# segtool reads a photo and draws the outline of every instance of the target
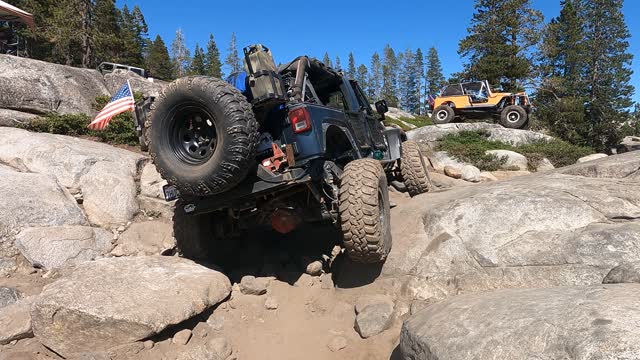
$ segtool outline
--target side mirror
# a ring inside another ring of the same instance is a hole
[[[388,108],[387,104],[385,100],[380,100],[376,102],[375,103],[376,111],[380,114],[383,120],[385,119],[385,113],[388,112]]]

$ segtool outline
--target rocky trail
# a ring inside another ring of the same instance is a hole
[[[350,262],[339,247],[340,235],[332,226],[305,225],[285,236],[261,227],[236,240],[234,254],[218,264],[199,263],[177,256],[173,237],[172,204],[160,199],[163,181],[145,154],[79,138],[0,128],[0,360],[63,359],[164,359],[168,360],[337,359],[640,359],[640,173],[640,153],[632,152],[614,156],[592,155],[571,166],[555,169],[548,167],[531,174],[516,155],[507,154],[519,170],[482,173],[455,162],[444,153],[430,153],[427,159],[432,166],[433,191],[413,198],[391,189],[393,249],[384,265],[363,266]],[[48,111],[89,113],[95,95],[106,94],[121,81],[90,71],[31,61],[24,66],[11,66],[12,57],[0,57],[11,71],[0,75],[0,88],[9,88],[14,79],[35,73],[47,74],[12,87],[12,92],[0,94],[0,125],[12,125]],[[507,130],[491,124],[450,124],[418,128],[408,135],[428,148],[447,133],[483,129],[493,138],[513,145],[547,139],[546,135],[524,130]],[[58,102],[65,91],[77,94]]]
[[[162,181],[143,155],[80,139],[0,127],[0,191],[5,196],[1,206],[0,353],[1,359],[52,359],[67,358],[100,359],[424,359],[505,357],[519,359],[542,350],[560,358],[570,348],[569,359],[614,351],[615,358],[635,358],[640,348],[631,338],[640,334],[640,314],[633,309],[640,290],[640,230],[640,157],[633,152],[578,164],[565,168],[499,181],[457,184],[415,197],[391,191],[394,248],[384,266],[363,266],[351,263],[336,246],[340,235],[331,227],[305,226],[284,237],[260,228],[240,241],[237,254],[222,266],[197,263],[175,256],[169,205],[159,199]],[[541,334],[516,347],[527,337],[526,327]],[[573,311],[562,313],[562,323],[553,313],[568,307]]]

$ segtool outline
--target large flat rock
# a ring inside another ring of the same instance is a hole
[[[41,114],[52,112],[63,114],[81,113],[92,114],[96,112],[94,106],[96,96],[109,94],[104,84],[101,74],[95,70],[77,68],[36,60],[5,55],[0,55],[0,90],[0,108],[12,109],[24,112]]]
[[[541,141],[548,141],[554,139],[550,136],[529,130],[513,129],[505,128],[498,124],[482,123],[451,123],[447,124],[425,126],[408,132],[407,133],[408,138],[432,147],[440,139],[449,134],[455,134],[464,131],[485,131],[490,134],[489,140],[499,141],[516,146]]]
[[[0,167],[0,227],[0,257],[9,257],[15,255],[12,238],[23,228],[34,226],[88,225],[87,219],[75,200],[65,188],[59,184],[55,177],[41,174],[17,172],[7,167]]]
[[[86,174],[95,164],[103,162],[108,164],[108,173],[115,172],[119,174],[126,174],[132,177],[136,175],[141,167],[145,157],[142,155],[101,143],[68,136],[29,132],[25,130],[13,128],[0,128],[0,163],[12,164],[20,167],[30,172],[54,175],[62,185],[68,188],[78,187],[82,176]]]
[[[432,305],[412,316],[403,325],[400,341],[401,359],[443,360],[452,359],[509,359],[513,360],[548,359],[639,359],[640,350],[640,284],[622,284],[585,287],[565,287],[545,289],[508,289],[482,294],[455,296],[443,302]]]
[[[523,176],[509,180],[456,188],[448,191],[421,195],[408,204],[393,210],[393,229],[394,247],[382,270],[383,276],[402,279],[409,296],[421,299],[440,299],[456,294],[480,292],[498,288],[551,287],[555,286],[600,284],[611,269],[621,264],[640,260],[640,185],[640,180],[634,176],[619,177],[589,177],[569,174],[566,168],[540,174]],[[617,174],[635,174],[640,168],[640,157],[628,153],[580,165],[599,175],[614,167]],[[571,174],[584,174],[585,168],[576,166],[571,168]]]
[[[31,310],[34,334],[41,343],[65,357],[75,353],[103,351],[113,347],[146,338],[196,315],[226,298],[231,290],[230,282],[223,274],[179,257],[150,256],[146,257],[107,258],[81,264],[68,276],[46,286]]]
[[[151,96],[158,97],[163,88],[167,83],[163,81],[155,79],[151,81],[133,72],[122,69],[116,69],[115,71],[104,75],[104,82],[107,88],[112,95],[128,80],[134,92],[139,92],[143,94],[143,96]]]

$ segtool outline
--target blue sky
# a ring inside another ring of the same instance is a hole
[[[186,36],[188,46],[193,49],[197,41],[202,47],[207,43],[209,33],[213,33],[217,43],[224,56],[232,32],[236,33],[239,47],[255,43],[262,43],[270,47],[277,62],[287,62],[299,55],[305,54],[321,58],[327,50],[333,61],[337,55],[345,67],[349,52],[353,52],[357,63],[363,63],[368,66],[373,52],[382,50],[388,42],[396,51],[419,47],[424,51],[433,45],[438,49],[443,65],[445,76],[462,69],[463,61],[457,53],[458,42],[467,34],[467,28],[473,12],[473,0],[455,0],[447,2],[430,0],[362,1],[337,0],[301,1],[295,5],[289,1],[229,1],[183,0],[179,1],[155,0],[117,0],[118,5],[140,6],[148,23],[151,38],[159,33],[168,46],[173,39],[177,28],[181,28]],[[630,40],[630,52],[634,55],[632,84],[637,88],[634,99],[640,102],[640,15],[640,0],[626,0],[623,10],[632,36]],[[559,0],[533,0],[534,6],[543,12],[546,21],[558,15],[560,9]],[[277,4],[288,4],[279,9]]]

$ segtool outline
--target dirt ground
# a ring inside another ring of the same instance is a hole
[[[378,281],[381,266],[360,267],[349,262],[343,254],[331,258],[331,251],[340,234],[333,229],[299,229],[289,237],[275,238],[256,234],[246,242],[247,249],[223,270],[235,284],[244,275],[265,276],[271,267],[274,273],[266,295],[243,295],[236,284],[229,299],[211,310],[166,331],[151,339],[154,343],[153,349],[144,348],[142,342],[116,350],[109,357],[116,359],[173,359],[181,353],[190,351],[213,337],[223,337],[231,344],[235,358],[247,360],[258,359],[265,360],[304,359],[309,360],[342,359],[392,360],[394,351],[397,346],[403,318],[407,316],[410,304],[396,300],[393,324],[389,329],[368,339],[362,339],[354,329],[356,299],[364,295],[387,294],[396,297],[383,281]],[[31,269],[29,264],[21,264],[15,276],[0,279],[0,286],[14,287],[27,296],[39,294],[43,286],[61,276],[64,271],[48,272]],[[0,359],[54,359],[59,358],[32,338],[0,347]],[[326,276],[312,277],[301,272],[295,264],[300,258],[322,259],[324,255]],[[186,345],[172,343],[173,334],[183,329],[192,329],[192,337]],[[392,210],[392,218],[409,199],[408,195],[391,191],[390,198],[397,207]],[[340,336],[346,340],[346,347],[334,352],[327,345]],[[265,305],[268,299],[272,309],[268,309]]]

